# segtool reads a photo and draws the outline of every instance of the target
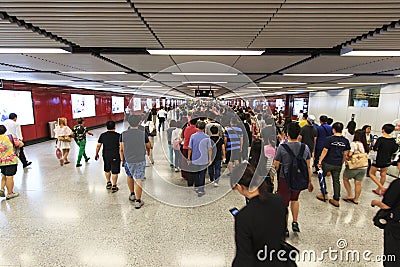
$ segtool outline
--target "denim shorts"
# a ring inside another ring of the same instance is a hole
[[[129,173],[127,171],[127,175],[134,178],[135,179],[139,180],[143,180],[145,177],[145,173],[146,161],[142,161],[144,162],[132,163],[125,162],[125,169],[127,166]],[[132,174],[130,175],[128,174]],[[133,177],[132,175],[133,174]]]

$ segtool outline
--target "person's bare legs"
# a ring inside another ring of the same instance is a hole
[[[134,179],[134,180],[136,184],[136,188],[135,192],[136,198],[137,200],[141,200],[142,192],[142,180],[136,179]]]
[[[111,172],[105,172],[105,175],[107,183],[112,181],[110,181],[111,177]]]
[[[14,182],[13,177],[14,176],[6,176],[5,187],[6,185],[7,191],[7,195],[9,195],[13,193]]]
[[[353,201],[356,203],[358,203],[358,200],[360,196],[362,187],[362,182],[360,181],[355,180],[355,196]]]
[[[353,198],[352,189],[348,178],[343,177],[343,183],[347,193],[347,197],[343,199],[347,199],[345,200]]]
[[[381,192],[381,188],[383,188],[383,186],[377,178],[376,176],[377,168],[378,167],[372,166],[371,165],[369,176],[370,174],[370,179],[379,187],[374,191],[378,194],[382,193]]]
[[[135,192],[134,189],[134,185],[135,183],[133,178],[129,176],[127,176],[127,184],[131,194]]]
[[[299,201],[290,201],[290,206],[292,214],[293,222],[298,222],[299,206]]]
[[[65,163],[69,162],[67,158],[69,153],[69,149],[64,149],[62,150],[63,152],[63,157],[64,163]]]
[[[380,182],[383,187],[386,181],[386,176],[388,168],[381,168],[380,171]]]
[[[1,186],[0,190],[1,189],[2,190],[4,190],[4,188],[6,184],[6,176],[2,175]]]
[[[118,175],[119,174],[112,174],[112,185],[115,186],[117,185]]]

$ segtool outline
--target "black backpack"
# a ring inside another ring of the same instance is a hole
[[[300,151],[298,155],[296,156],[287,144],[280,145],[288,152],[291,158],[291,162],[290,167],[285,170],[284,168],[284,176],[288,185],[290,190],[295,191],[299,191],[304,190],[308,188],[309,178],[309,171],[306,160],[303,157],[305,149],[306,144],[301,144]]]

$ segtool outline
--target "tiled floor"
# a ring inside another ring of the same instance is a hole
[[[97,138],[104,129],[94,130],[95,137],[88,136],[87,151],[92,160],[78,169],[72,164],[60,167],[55,156],[54,140],[30,146],[25,149],[28,159],[33,161],[32,167],[24,170],[20,167],[15,178],[15,191],[20,192],[21,196],[11,200],[0,199],[0,266],[230,266],[235,253],[233,219],[228,210],[233,207],[241,207],[245,204],[243,198],[236,192],[229,192],[228,179],[224,179],[219,188],[208,186],[204,198],[198,198],[192,190],[183,187],[184,183],[177,173],[171,172],[163,150],[166,151],[165,136],[158,136],[154,138],[155,147],[154,154],[156,165],[146,168],[146,181],[145,188],[148,193],[143,197],[145,204],[142,209],[136,211],[129,201],[125,173],[121,173],[119,183],[120,191],[113,194],[105,189],[105,179],[102,170],[102,161],[93,161]],[[301,197],[300,225],[301,233],[292,236],[287,240],[302,250],[314,250],[319,254],[322,250],[337,249],[337,239],[345,239],[348,245],[342,252],[350,250],[369,250],[375,255],[382,254],[382,231],[374,227],[371,220],[376,210],[369,206],[370,200],[376,198],[370,190],[374,188],[370,179],[364,179],[363,184],[363,193],[358,206],[342,202],[339,209],[316,200],[315,196],[319,187],[315,181],[316,190],[312,193],[302,192]],[[360,262],[331,261],[327,255],[322,262],[299,262],[299,266],[381,266],[382,264],[361,259]],[[78,153],[74,144],[69,157],[72,163]],[[328,188],[332,187],[328,178]]]

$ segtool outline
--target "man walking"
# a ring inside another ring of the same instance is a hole
[[[117,182],[120,171],[121,161],[119,153],[120,148],[120,144],[119,142],[120,138],[120,134],[115,131],[115,121],[106,121],[107,132],[101,134],[98,140],[98,144],[96,148],[95,160],[97,161],[99,158],[99,152],[103,144],[103,149],[102,153],[104,164],[104,170],[107,182],[106,189],[111,189],[113,193],[118,191]],[[110,180],[112,175],[112,181]]]
[[[83,124],[84,119],[80,118],[77,121],[78,124],[74,126],[72,131],[74,135],[74,139],[77,144],[79,148],[78,158],[77,160],[76,167],[80,167],[83,165],[80,163],[83,155],[84,159],[85,157],[85,162],[89,162],[90,157],[87,156],[85,151],[86,143],[86,135],[88,134],[92,136],[93,136],[93,133],[89,131],[88,130]]]
[[[132,180],[128,175],[128,186],[131,192],[129,199],[134,198],[135,208],[140,209],[144,203],[141,199],[142,193],[142,183],[145,178],[145,174],[146,160],[145,158],[146,154],[150,154],[151,144],[145,130],[139,127],[141,121],[141,117],[137,115],[130,115],[127,120],[130,126],[128,130],[124,131],[121,135],[120,150],[120,156],[122,163],[126,162],[126,166],[131,174]]]
[[[295,191],[290,189],[286,179],[291,179],[291,177],[285,177],[285,173],[290,173],[287,168],[292,168],[292,158],[291,154],[287,151],[283,145],[280,145],[277,150],[274,162],[275,169],[278,170],[281,166],[278,176],[278,189],[277,193],[282,196],[285,201],[287,208],[290,205],[292,216],[293,217],[292,228],[293,232],[300,232],[298,221],[299,207],[299,196],[302,191],[298,190]],[[300,127],[297,123],[293,122],[287,125],[288,143],[286,145],[288,149],[292,151],[294,155],[298,155],[302,157],[306,161],[308,169],[308,191],[313,192],[312,175],[310,169],[310,162],[311,154],[307,146],[298,141],[298,137],[300,132]],[[299,155],[300,151],[304,151],[303,155]],[[290,235],[289,234],[288,230],[286,230],[286,236]]]
[[[318,162],[318,167],[322,168],[325,177],[327,172],[331,172],[333,182],[333,186],[334,194],[333,199],[329,199],[329,203],[336,207],[339,207],[340,193],[340,181],[339,179],[343,164],[344,161],[347,157],[348,153],[350,150],[350,144],[348,140],[342,134],[344,126],[341,122],[335,122],[332,126],[334,135],[327,138],[325,142],[324,147]],[[317,199],[323,201],[327,198],[321,194],[317,195]]]
[[[5,120],[3,123],[7,130],[6,135],[10,134],[15,138],[19,139],[22,143],[23,139],[20,123],[17,123],[17,114],[13,113],[9,113],[9,119]],[[31,165],[33,163],[29,161],[28,162],[24,153],[24,148],[20,147],[18,156],[21,161],[22,165],[23,163],[23,168],[25,168]]]
[[[194,134],[190,137],[188,153],[189,164],[192,165],[192,170],[193,172],[188,175],[193,175],[193,178],[195,186],[195,190],[199,197],[203,196],[205,193],[204,189],[205,181],[205,177],[207,166],[211,165],[212,161],[212,150],[211,141],[209,136],[205,134],[205,130],[206,124],[204,121],[198,121],[196,125],[198,132]]]
[[[167,116],[168,113],[165,111],[164,107],[161,107],[159,111],[157,113],[157,117],[159,121],[158,130],[160,132],[162,126],[162,131],[164,131],[165,127],[165,123]]]
[[[230,121],[231,126],[226,128],[224,136],[224,143],[227,151],[226,156],[229,160],[228,166],[229,170],[229,173],[232,173],[233,165],[233,163],[236,167],[240,162],[242,149],[243,149],[243,133],[242,129],[238,126],[239,123],[237,118],[233,117]]]
[[[307,117],[307,125],[303,126],[303,127],[299,124],[300,127],[302,127],[300,132],[299,139],[300,142],[306,144],[308,147],[313,158],[313,156],[316,142],[318,133],[317,129],[313,125],[315,117],[312,115],[308,116]],[[304,113],[303,118],[306,117],[306,113],[305,115]]]
[[[320,117],[320,126],[316,126],[318,133],[315,147],[314,160],[314,165],[316,173],[319,170],[318,163],[321,154],[324,147],[325,142],[326,138],[332,135],[332,128],[331,126],[327,124],[328,118],[327,116],[323,115],[321,116]]]

